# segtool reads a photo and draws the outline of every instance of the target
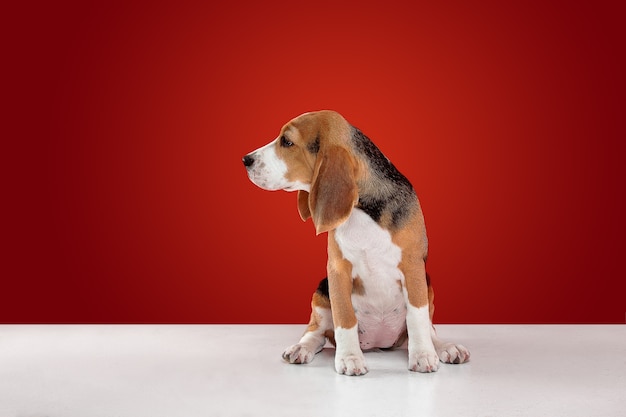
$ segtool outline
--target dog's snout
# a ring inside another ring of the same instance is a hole
[[[244,156],[242,160],[245,167],[249,167],[253,165],[255,160],[254,157],[249,154],[249,155]]]

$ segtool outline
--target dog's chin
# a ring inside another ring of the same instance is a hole
[[[283,189],[284,188],[277,184],[274,184],[264,178],[259,178],[255,175],[254,174],[249,172],[248,176],[251,182],[258,187],[264,190],[269,191],[275,191]]]
[[[276,191],[281,189],[270,186],[267,184],[263,182],[259,182],[252,180],[251,180],[253,184],[254,184],[258,187],[266,191]]]
[[[276,182],[268,181],[267,179],[258,177],[252,173],[248,173],[250,181],[258,187],[264,190],[269,191],[276,191],[281,190],[289,192],[297,191],[301,190],[305,191],[309,191],[310,185],[302,183],[298,181],[294,182]]]
[[[299,190],[298,185],[273,186],[265,183],[258,183],[254,182],[258,187],[264,190],[269,191],[280,191],[280,190],[284,191],[291,192]]]
[[[296,191],[303,191],[310,192],[310,184],[308,184],[298,181],[295,182],[290,184],[282,189],[285,191],[291,192]]]

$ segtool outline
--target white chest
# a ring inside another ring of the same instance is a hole
[[[365,349],[391,347],[405,329],[406,317],[406,305],[401,285],[405,278],[398,267],[402,256],[402,249],[394,243],[388,230],[382,228],[362,210],[355,208],[348,220],[336,229],[335,238],[344,258],[352,264],[352,279],[359,278],[363,284],[364,294],[352,294],[352,301],[359,324],[359,336],[361,347]]]

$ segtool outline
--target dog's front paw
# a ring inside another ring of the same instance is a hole
[[[344,374],[350,376],[358,376],[366,374],[368,371],[363,354],[360,352],[357,354],[352,354],[342,355],[336,354],[335,361],[335,366],[336,372],[340,374]]]
[[[439,358],[436,352],[427,350],[428,351],[420,351],[413,353],[409,353],[409,369],[410,371],[426,373],[433,372],[437,371],[439,366]]]
[[[310,363],[313,359],[316,353],[316,352],[306,345],[298,343],[289,347],[283,352],[282,356],[284,360],[292,364],[303,364]]]
[[[437,353],[441,361],[445,363],[458,364],[464,363],[468,361],[470,357],[470,353],[468,349],[462,345],[458,344],[450,343],[445,343],[441,346],[438,346]]]

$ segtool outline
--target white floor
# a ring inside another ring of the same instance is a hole
[[[297,341],[305,326],[244,326],[238,325],[202,326],[74,326],[0,326],[0,417],[92,417],[299,416],[444,416],[483,417],[524,416],[613,417],[626,416],[626,326],[562,326],[440,325],[437,332],[442,336],[465,344],[472,352],[471,362],[461,365],[443,365],[436,374],[420,374],[407,371],[407,350],[365,353],[371,371],[363,377],[338,376],[333,369],[333,349],[325,349],[310,365],[289,365],[281,361],[282,349]]]

